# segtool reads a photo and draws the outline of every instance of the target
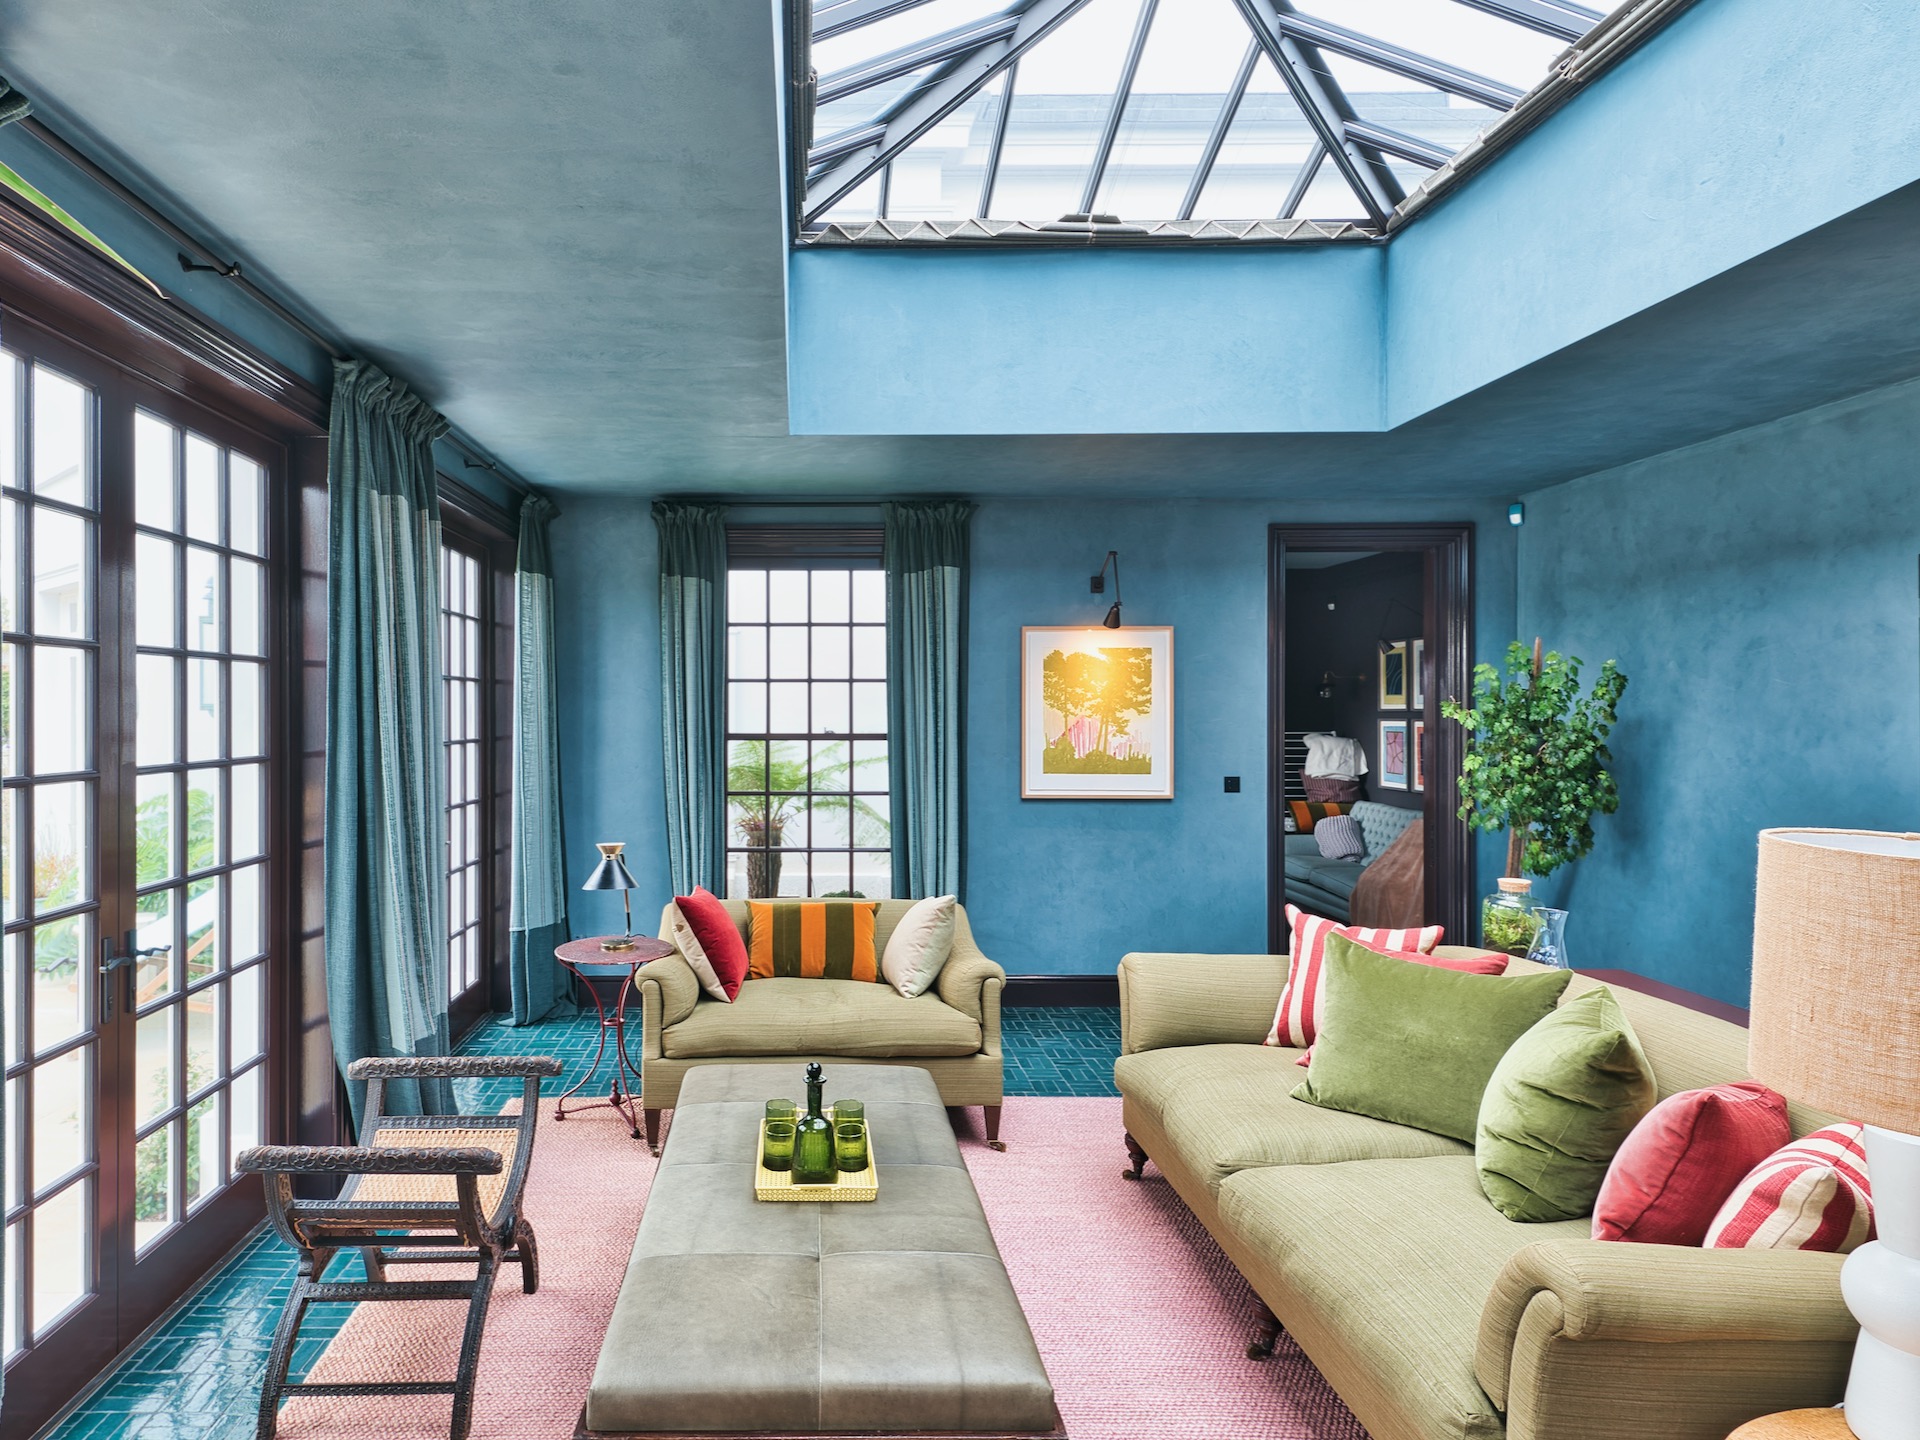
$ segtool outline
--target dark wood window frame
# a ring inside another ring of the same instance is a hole
[[[512,747],[516,555],[510,517],[449,477],[441,476],[443,544],[478,562],[480,600],[476,610],[480,630],[477,733],[479,749],[477,796],[479,853],[471,858],[480,889],[476,908],[480,951],[475,967],[478,983],[449,997],[450,1025],[456,1039],[493,1010],[508,1008]]]
[[[275,1059],[267,1074],[265,1129],[271,1139],[298,1135],[300,998],[309,993],[294,915],[317,904],[300,874],[299,771],[307,696],[292,661],[303,649],[297,485],[317,465],[324,478],[325,401],[316,387],[185,308],[159,296],[9,195],[0,195],[0,320],[9,348],[29,351],[100,390],[101,463],[103,516],[123,504],[131,512],[130,443],[119,434],[137,405],[267,463],[266,570],[262,618],[268,656],[266,710],[271,765],[264,785],[263,852],[273,859],[264,901],[267,1045]],[[128,1257],[97,1256],[97,1295],[9,1372],[0,1440],[31,1435],[90,1381],[257,1222],[263,1210],[257,1182],[247,1179],[229,1185],[139,1258],[137,1278],[114,1273]],[[96,760],[130,752],[131,707],[104,701],[132,686],[133,638],[96,632],[96,640],[128,667],[126,675],[96,675],[102,700]],[[127,1082],[117,1043],[103,1052],[95,1109],[101,1204],[119,1206],[130,1189],[117,1138],[99,1128],[101,1096]],[[115,518],[101,531],[100,583],[120,586],[112,605],[124,616],[132,604],[132,525]],[[100,814],[94,859],[101,876],[132,877],[131,833],[119,815]],[[132,886],[116,883],[113,905],[123,908]],[[131,786],[131,761],[115,789]]]
[[[1469,694],[1475,637],[1473,556],[1475,531],[1471,522],[1439,523],[1274,524],[1269,526],[1268,835],[1269,949],[1276,954],[1287,951],[1289,936],[1285,915],[1284,764],[1286,649],[1286,550],[1418,553],[1424,557],[1424,639],[1431,675],[1425,689],[1426,783],[1423,806],[1427,915],[1445,927],[1448,939],[1464,943],[1474,937],[1475,852],[1470,831],[1452,802],[1464,755],[1464,736],[1458,726],[1440,723],[1439,702]]]

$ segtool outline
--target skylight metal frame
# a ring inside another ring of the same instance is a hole
[[[1693,0],[1627,0],[1607,16],[1573,0],[1451,0],[1455,4],[1571,44],[1542,82],[1529,92],[1367,33],[1319,18],[1290,0],[1233,0],[1250,40],[1211,125],[1174,217],[1130,216],[1126,243],[1208,243],[1343,239],[1379,240],[1642,39]],[[1003,9],[819,77],[811,68],[811,42],[839,37],[918,8],[930,0],[818,0],[788,0],[790,182],[795,243],[1124,243],[1113,236],[1050,233],[1038,224],[987,220],[1002,163],[1020,59],[1091,0],[1011,0]],[[1275,216],[1208,222],[1191,221],[1263,57],[1272,64],[1313,137],[1313,145]],[[893,161],[943,120],[1002,76],[974,219],[895,220],[887,214]],[[1494,111],[1489,127],[1457,150],[1358,114],[1327,61],[1331,53]],[[1107,99],[1080,195],[1081,211],[1095,210],[1128,110],[1144,47],[1159,14],[1159,0],[1141,0],[1118,79]],[[871,119],[814,141],[814,109],[920,72],[922,77]],[[1298,222],[1293,217],[1329,162],[1354,196],[1359,221]],[[874,221],[825,221],[838,202],[877,175],[882,196]],[[1394,161],[1434,172],[1410,196],[1395,172]]]

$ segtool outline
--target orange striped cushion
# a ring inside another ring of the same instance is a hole
[[[874,939],[878,901],[819,900],[815,901],[749,901],[750,918],[749,933],[750,978],[798,977],[879,981]]]
[[[1350,804],[1335,802],[1315,802],[1291,800],[1286,803],[1294,821],[1296,833],[1311,834],[1320,819],[1347,814],[1351,808]]]

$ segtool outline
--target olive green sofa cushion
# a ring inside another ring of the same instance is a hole
[[[748,980],[731,1004],[700,1003],[687,1017],[663,1030],[663,1046],[668,1059],[685,1059],[822,1053],[859,1058],[926,1058],[975,1054],[983,1047],[979,1021],[944,1003],[935,992],[906,999],[890,986],[868,981],[777,977]]]

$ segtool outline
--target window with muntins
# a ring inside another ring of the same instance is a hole
[[[483,692],[484,571],[480,559],[450,545],[443,545],[441,558],[442,660],[446,727],[448,996],[459,997],[482,982],[486,952],[484,937],[483,866],[488,850],[483,822],[483,754],[486,738]]]
[[[825,896],[889,897],[892,891],[888,773],[885,576],[876,568],[855,568],[847,559],[817,558],[796,569],[735,561],[728,577],[727,892],[730,898]]]

